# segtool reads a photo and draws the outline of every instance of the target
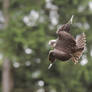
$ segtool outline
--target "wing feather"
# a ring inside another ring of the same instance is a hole
[[[73,39],[72,35],[66,32],[61,31],[57,40],[55,48],[58,49],[62,50],[63,51],[69,53],[67,52],[71,53],[73,48],[76,46],[76,42],[74,38]]]
[[[85,48],[83,49],[78,51],[73,54],[72,61],[76,63],[74,64],[78,63],[78,61],[82,55],[84,51],[84,50],[86,47],[86,37],[84,33],[83,33],[77,37],[76,40],[76,46],[79,48]]]

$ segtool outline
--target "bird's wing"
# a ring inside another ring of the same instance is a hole
[[[57,49],[61,49],[63,51],[68,51],[68,52],[72,50],[76,45],[76,41],[75,40],[72,36],[72,35],[66,32],[60,32],[59,36],[57,40],[55,48]]]
[[[78,47],[79,48],[85,48],[86,44],[86,37],[84,33],[83,33],[77,37],[76,40],[76,44]]]
[[[72,61],[74,61],[76,64],[80,58],[81,57],[86,46],[86,38],[84,33],[83,33],[77,37],[76,40],[76,44],[77,48],[84,48],[82,49],[77,51],[73,54]]]

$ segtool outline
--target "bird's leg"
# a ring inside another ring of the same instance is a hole
[[[76,47],[73,52],[72,54],[72,58],[71,58],[74,63],[77,64],[79,59],[80,59],[81,53],[84,49],[84,47],[79,48],[77,47]]]
[[[75,65],[76,64],[78,63],[78,61],[73,55],[72,58],[71,58]]]

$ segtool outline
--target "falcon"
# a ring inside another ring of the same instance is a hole
[[[47,68],[51,68],[52,65],[56,59],[60,60],[64,62],[69,60],[70,58],[75,64],[79,62],[78,61],[82,55],[84,51],[86,44],[86,38],[84,33],[80,34],[76,39],[70,34],[70,27],[72,23],[73,17],[74,16],[72,16],[68,23],[64,24],[65,25],[60,26],[56,32],[56,33],[58,36],[59,37],[55,40],[51,40],[50,39],[49,44],[53,49],[54,50],[50,50],[49,53],[49,60],[51,63],[49,67]]]

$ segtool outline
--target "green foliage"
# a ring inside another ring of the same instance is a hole
[[[91,89],[92,81],[92,56],[90,56],[90,52],[92,45],[92,31],[91,33],[92,28],[91,23],[92,25],[92,12],[89,10],[88,5],[89,0],[53,0],[52,3],[56,5],[58,8],[59,20],[59,24],[63,24],[67,22],[73,13],[74,17],[75,15],[73,24],[74,23],[71,28],[71,33],[75,36],[80,33],[85,32],[87,39],[87,47],[88,51],[85,53],[87,56],[88,62],[85,66],[81,66],[79,62],[76,66],[71,61],[69,62],[65,62],[65,63],[57,61],[50,70],[47,69],[49,64],[48,58],[48,54],[49,50],[48,41],[51,39],[56,39],[56,35],[55,33],[56,29],[56,25],[52,31],[49,27],[51,24],[50,25],[49,14],[50,10],[45,8],[45,4],[46,4],[44,0],[11,0],[10,3],[10,16],[9,25],[7,29],[5,30],[1,30],[0,39],[2,39],[2,41],[0,44],[0,49],[4,56],[8,56],[11,60],[14,66],[15,63],[19,63],[20,66],[16,68],[14,67],[13,73],[14,72],[15,87],[15,92],[22,92],[26,90],[28,92],[37,92],[35,91],[41,88],[43,88],[48,92],[53,92],[50,90],[54,90],[56,92],[92,92],[92,87]],[[28,26],[23,22],[23,18],[29,14],[31,10],[35,10],[39,12],[42,10],[44,12],[43,16],[46,20],[42,23],[41,24],[38,20],[36,26]],[[43,85],[45,86],[41,87],[38,84],[39,80],[43,80],[45,84]],[[32,53],[30,54],[25,53],[26,48],[32,49]],[[78,9],[81,6],[85,7],[83,11],[79,12]],[[83,24],[88,23],[89,27],[87,30],[85,27],[86,25]],[[81,27],[76,26],[76,23],[81,23]],[[27,65],[27,62],[31,64]]]

